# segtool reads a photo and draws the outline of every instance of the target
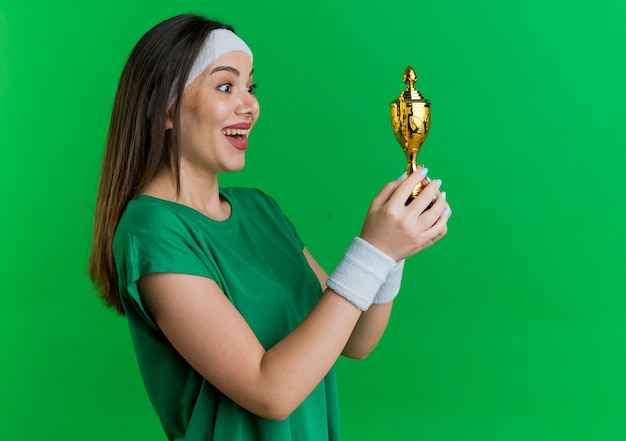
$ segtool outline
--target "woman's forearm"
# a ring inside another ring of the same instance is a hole
[[[377,345],[381,338],[387,326],[390,316],[393,302],[382,304],[374,304],[366,311],[362,313],[342,353],[344,356],[360,360],[366,358]]]

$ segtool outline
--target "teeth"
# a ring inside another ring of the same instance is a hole
[[[239,129],[225,128],[227,129],[223,129],[223,134],[230,136],[238,135],[243,136],[247,136],[249,130]]]

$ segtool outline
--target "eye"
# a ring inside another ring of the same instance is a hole
[[[232,88],[232,84],[230,83],[224,83],[226,84],[222,84],[217,87],[218,90],[226,93],[230,93]]]
[[[247,86],[247,89],[250,94],[254,95],[256,90],[258,86],[258,84],[254,83],[254,84]]]

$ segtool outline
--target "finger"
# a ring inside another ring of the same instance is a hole
[[[389,202],[393,204],[400,204],[404,205],[408,198],[410,197],[413,190],[427,175],[428,169],[422,166],[420,166],[417,171],[413,173],[403,180],[400,185],[389,199]]]
[[[424,225],[427,225],[432,222],[432,224],[423,232],[428,236],[426,237],[436,238],[436,240],[444,235],[447,231],[447,223],[451,213],[450,206],[446,203],[436,203],[437,207],[433,206],[438,211],[441,205],[442,210],[440,216],[435,219],[431,218],[424,220]],[[428,210],[429,212],[432,210]]]
[[[378,208],[388,202],[391,196],[397,189],[407,178],[407,173],[405,172],[401,175],[394,181],[387,183],[379,193],[374,200],[376,203],[371,205],[371,208]],[[424,168],[423,164],[417,167],[417,172],[420,173]],[[421,173],[427,173],[427,169],[426,172]]]
[[[401,184],[405,178],[401,178],[401,179],[389,182],[385,185],[373,200],[370,206],[371,210],[379,208],[389,201],[389,199],[391,196]]]
[[[440,194],[440,190],[441,180],[433,180],[425,186],[421,193],[409,204],[409,208],[414,215],[419,216],[423,212],[438,198]]]
[[[451,213],[450,206],[446,200],[446,196],[445,192],[440,192],[429,208],[418,215],[418,222],[419,228],[427,229],[431,227],[442,217],[449,217]]]
[[[447,232],[447,225],[445,222],[440,232],[439,232],[431,239],[423,245],[422,246],[418,251],[420,251],[426,248],[427,248],[442,238]]]
[[[432,227],[442,216],[444,212],[445,208],[445,201],[440,197],[432,203],[432,204],[428,209],[421,212],[417,217],[417,227],[419,230],[426,231]]]

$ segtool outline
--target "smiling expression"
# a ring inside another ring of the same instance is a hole
[[[245,163],[245,151],[248,146],[248,136],[259,116],[259,105],[254,93],[254,85],[252,81],[252,65],[249,56],[242,52],[230,52],[217,59],[202,72],[184,91],[180,110],[181,168],[190,168],[200,172],[214,174],[225,171],[235,171],[241,169]]]

